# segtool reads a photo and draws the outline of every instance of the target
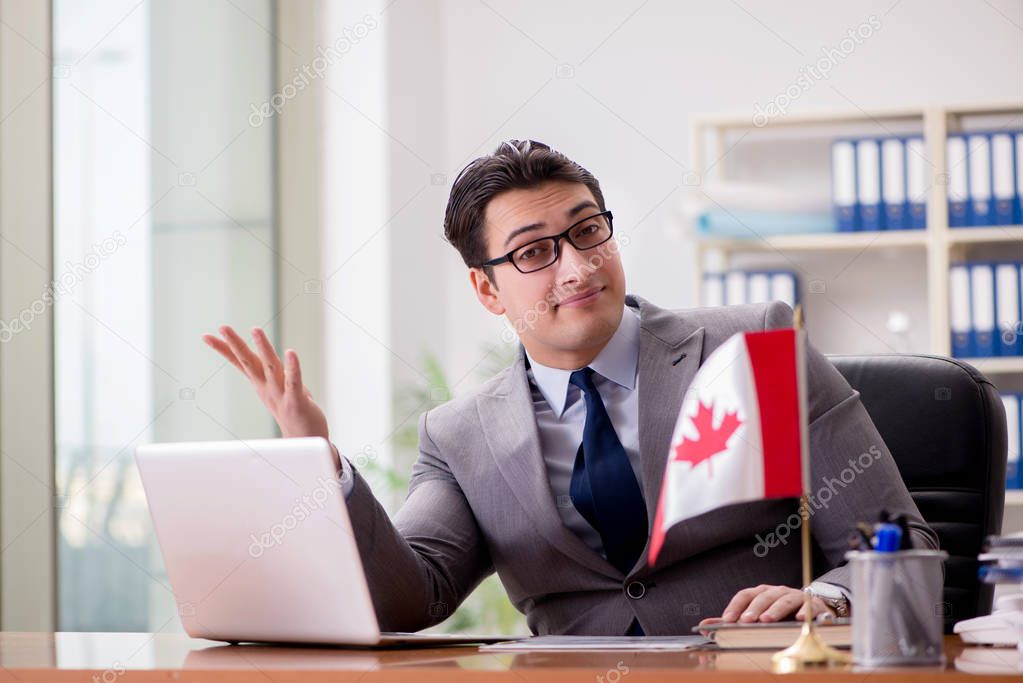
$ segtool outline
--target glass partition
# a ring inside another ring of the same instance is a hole
[[[203,345],[199,336],[226,322],[244,330],[261,325],[277,338],[274,120],[250,120],[251,112],[274,95],[273,1],[130,0],[53,1],[54,42],[53,116],[56,458],[59,631],[149,631],[178,628],[173,598],[163,569],[133,457],[138,443],[275,436],[274,425],[244,379]]]

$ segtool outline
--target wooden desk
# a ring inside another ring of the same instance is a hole
[[[100,681],[104,683],[130,683],[146,681],[214,681],[228,683],[253,680],[274,683],[333,681],[410,681],[417,683],[502,680],[529,683],[576,681],[588,683],[640,683],[648,681],[759,681],[777,676],[770,669],[770,651],[657,653],[559,653],[491,654],[478,652],[476,647],[459,647],[385,651],[255,646],[231,646],[174,634],[122,633],[28,633],[2,632],[0,638],[0,681],[26,683],[37,681]],[[848,680],[869,674],[871,681],[930,681],[937,677],[944,681],[1013,680],[995,673],[996,666],[1017,680],[1023,680],[1023,662],[1017,649],[965,649],[957,637],[946,638],[946,666],[859,671],[851,667],[787,675],[786,680]],[[988,671],[978,675],[957,669],[968,656],[985,658]]]

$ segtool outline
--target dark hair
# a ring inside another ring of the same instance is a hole
[[[560,152],[553,150],[546,144],[531,140],[511,140],[499,144],[493,154],[475,159],[463,169],[453,183],[444,217],[444,232],[446,240],[456,248],[467,266],[479,267],[489,258],[483,229],[486,205],[498,194],[512,189],[531,189],[551,180],[584,184],[592,193],[601,211],[605,211],[605,203],[598,181],[590,172]]]

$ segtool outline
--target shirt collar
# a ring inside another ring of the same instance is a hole
[[[589,366],[598,374],[629,390],[633,390],[636,386],[640,333],[640,320],[637,312],[626,306],[618,328],[612,337]],[[532,380],[536,385],[555,414],[560,418],[564,411],[567,400],[569,381],[572,371],[548,367],[535,361],[526,350],[526,355],[530,366],[529,373]]]

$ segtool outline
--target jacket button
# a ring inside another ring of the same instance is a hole
[[[641,581],[632,581],[626,587],[626,594],[631,598],[635,600],[641,599],[645,595],[646,587]]]

